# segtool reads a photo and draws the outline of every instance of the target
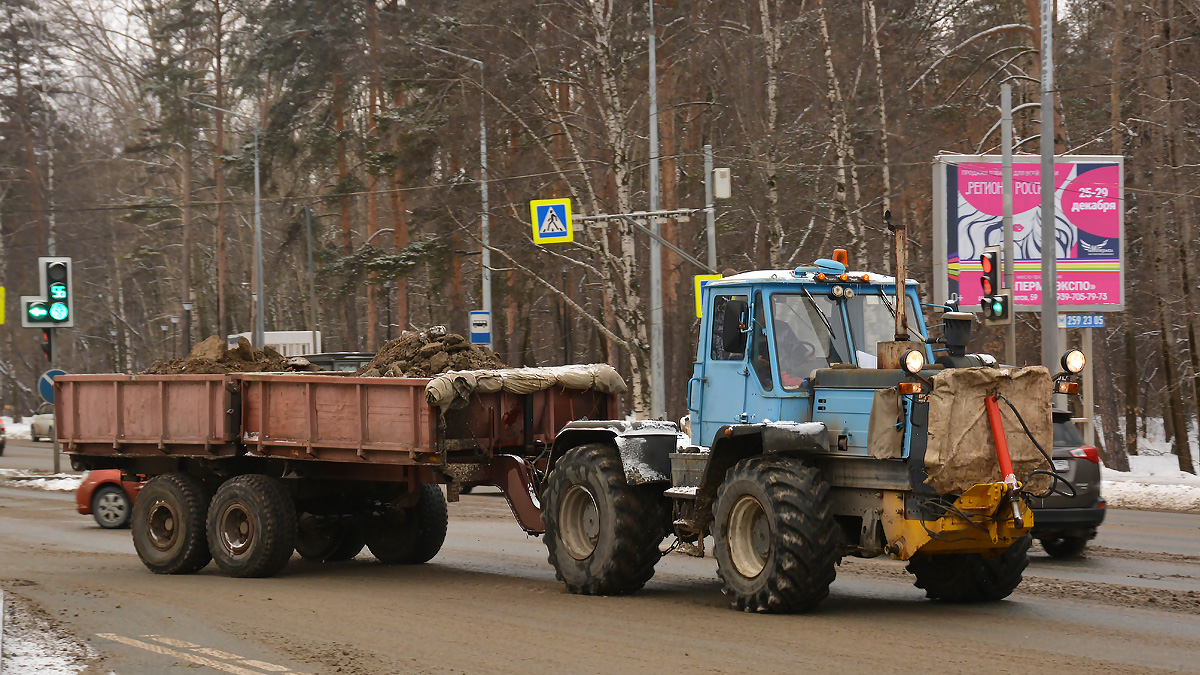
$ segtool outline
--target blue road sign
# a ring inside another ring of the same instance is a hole
[[[61,375],[67,375],[65,371],[58,369],[53,369],[47,371],[40,376],[38,383],[38,390],[41,397],[47,402],[54,403],[53,379]]]
[[[491,328],[490,313],[486,311],[471,311],[469,314],[470,338],[471,344],[479,344],[490,345],[492,341],[491,336]]]
[[[571,210],[570,199],[549,199],[530,201],[534,243],[538,244],[555,243],[567,243],[573,241],[574,231]]]
[[[1059,328],[1075,329],[1078,328],[1101,328],[1105,327],[1105,315],[1096,313],[1098,314],[1059,314],[1057,323]]]

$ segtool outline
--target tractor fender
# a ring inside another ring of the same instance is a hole
[[[636,421],[609,420],[605,421],[577,421],[569,423],[559,432],[555,439],[549,462],[548,474],[562,455],[572,448],[591,443],[607,443],[615,446],[618,450],[628,483],[634,485],[671,481],[671,467],[670,454],[676,450],[680,436],[679,427],[674,423],[654,420]]]
[[[697,490],[695,504],[697,519],[702,525],[711,519],[711,511],[718,489],[723,482],[728,471],[743,459],[766,454],[784,454],[800,456],[807,454],[829,452],[829,435],[825,424],[821,422],[796,423],[792,422],[725,425],[716,432],[701,482]]]

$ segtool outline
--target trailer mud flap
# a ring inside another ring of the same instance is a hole
[[[541,507],[540,498],[532,471],[522,458],[512,455],[494,455],[490,464],[492,482],[501,489],[517,522],[528,535],[539,535],[545,533],[545,528],[540,517]]]

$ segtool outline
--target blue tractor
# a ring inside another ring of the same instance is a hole
[[[914,280],[897,289],[895,278],[848,270],[843,250],[838,255],[795,270],[745,272],[706,284],[696,360],[687,393],[688,415],[680,425],[664,421],[584,421],[571,423],[556,436],[541,493],[549,561],[570,592],[586,594],[622,594],[639,590],[651,577],[669,534],[681,551],[703,556],[709,535],[725,592],[736,609],[761,612],[797,612],[812,609],[826,596],[841,557],[889,555],[904,561],[930,599],[955,602],[1000,600],[1017,588],[1026,565],[1032,516],[1021,495],[1051,467],[1036,450],[1050,445],[1052,391],[1069,391],[1070,371],[1051,378],[1046,368],[1000,368],[991,356],[965,353],[973,316],[945,308],[939,338],[929,337]],[[1071,370],[1083,360],[1072,354]]]

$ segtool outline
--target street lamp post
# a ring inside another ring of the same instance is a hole
[[[480,107],[479,115],[480,143],[480,174],[481,220],[481,300],[482,310],[487,312],[489,319],[492,313],[491,266],[487,155],[487,140],[484,110],[485,110],[486,92],[484,80],[484,64],[481,60],[466,56],[411,39],[410,42],[435,51],[467,61],[479,67]],[[485,346],[492,348],[491,338],[489,333],[489,341]]]
[[[253,295],[254,321],[252,336],[253,347],[260,349],[265,345],[265,323],[263,307],[264,298],[263,285],[263,257],[262,248],[260,158],[259,145],[260,129],[256,118],[185,97],[187,101],[193,104],[219,111],[254,122],[255,126],[253,131],[254,139],[254,223],[255,291]]]
[[[176,358],[178,354],[178,325],[181,317],[172,315],[170,319],[172,326],[172,358]]]
[[[183,319],[183,351],[185,355],[190,352],[191,345],[190,341],[191,337],[191,316],[193,305],[192,301],[184,301],[182,304],[184,314]]]

